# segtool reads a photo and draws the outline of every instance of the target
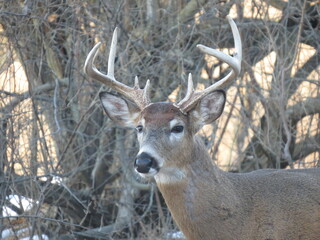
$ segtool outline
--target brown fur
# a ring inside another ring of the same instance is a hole
[[[318,169],[300,170],[261,170],[246,174],[238,174],[223,172],[213,163],[202,144],[195,136],[193,144],[193,154],[192,164],[186,166],[187,176],[186,180],[179,183],[158,185],[175,220],[178,225],[188,239],[224,239],[228,240],[269,239],[286,239],[290,240],[299,239],[312,240],[320,239],[320,173]]]
[[[184,138],[189,140],[178,146],[170,146],[161,135],[157,135],[157,142],[151,143],[157,145],[157,149],[166,160],[163,168],[174,165],[179,168],[183,168],[187,177],[179,182],[167,183],[156,182],[176,222],[188,240],[211,239],[242,240],[255,239],[285,239],[292,240],[297,239],[313,240],[320,239],[320,169],[294,170],[260,170],[245,174],[228,173],[221,170],[213,163],[203,144],[190,127],[186,130]],[[189,116],[180,113],[177,109],[173,111],[169,104],[165,106],[155,105],[143,112],[141,116],[146,120],[146,128],[151,129],[149,135],[160,128],[164,131],[165,126],[174,118],[182,119],[188,127]]]
[[[132,121],[138,125],[143,125],[144,132],[137,135],[141,147],[149,145],[162,161],[162,165],[155,177],[158,186],[178,226],[189,240],[249,240],[253,239],[262,240],[315,240],[320,239],[320,169],[290,170],[260,170],[244,174],[227,173],[221,170],[214,164],[201,140],[195,135],[197,130],[204,124],[200,118],[205,114],[211,115],[211,106],[217,98],[222,108],[224,103],[218,95],[209,97],[205,101],[214,101],[207,107],[199,108],[200,104],[187,114],[181,113],[179,109],[170,103],[154,103],[145,108],[141,113],[131,112],[123,119],[130,119],[130,116],[137,116]],[[170,122],[174,119],[185,126],[183,137],[176,142],[170,142]],[[211,118],[215,119],[219,116],[221,109],[218,108]],[[104,105],[109,103],[105,100]]]

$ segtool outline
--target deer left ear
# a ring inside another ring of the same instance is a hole
[[[210,124],[218,118],[219,118],[223,111],[225,105],[226,99],[226,95],[224,91],[222,90],[218,90],[209,94],[201,99],[194,109],[190,112],[194,118],[196,124],[195,127],[196,131],[197,131],[203,126],[206,124]]]
[[[108,116],[116,123],[122,126],[134,128],[135,126],[135,122],[139,116],[140,110],[135,104],[125,99],[107,92],[101,92],[99,95],[101,101],[104,109]]]

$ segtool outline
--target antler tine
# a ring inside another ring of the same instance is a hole
[[[179,107],[183,105],[183,104],[189,100],[194,92],[193,82],[192,78],[192,74],[190,73],[189,72],[188,79],[187,92],[184,98],[177,104],[175,104]]]
[[[193,84],[192,80],[191,75],[189,75],[188,84],[188,88],[186,96],[178,103],[175,105],[184,113],[188,112],[200,99],[215,90],[223,87],[229,83],[236,78],[239,74],[241,70],[242,48],[241,40],[239,32],[237,27],[235,23],[231,17],[227,15],[227,18],[231,27],[234,39],[236,52],[234,58],[224,53],[214,49],[199,44],[197,46],[201,51],[205,53],[216,57],[222,61],[227,63],[232,69],[230,73],[222,79],[205,89],[201,91],[193,91]]]
[[[135,103],[141,110],[150,104],[149,89],[149,80],[144,89],[140,89],[138,80],[137,76],[135,79],[135,83],[134,87],[130,87],[122,83],[117,81],[114,77],[114,65],[116,52],[117,38],[117,34],[118,28],[115,28],[112,39],[108,61],[108,71],[107,75],[102,73],[94,66],[94,62],[98,54],[98,50],[101,44],[100,42],[96,44],[93,48],[89,53],[85,62],[84,68],[84,72],[90,77],[95,80],[99,81],[104,84],[113,89]]]

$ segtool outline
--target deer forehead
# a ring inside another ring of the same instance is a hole
[[[154,103],[145,108],[141,114],[141,123],[146,126],[154,126],[158,127],[169,126],[171,127],[176,124],[179,123],[186,121],[187,117],[183,114],[182,114],[180,110],[171,103],[163,103],[159,102],[161,103]]]

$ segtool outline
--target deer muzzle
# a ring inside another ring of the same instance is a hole
[[[151,156],[147,153],[143,152],[138,155],[137,156],[135,160],[134,165],[136,171],[141,174],[147,174],[145,175],[157,173],[159,168],[156,160]]]

